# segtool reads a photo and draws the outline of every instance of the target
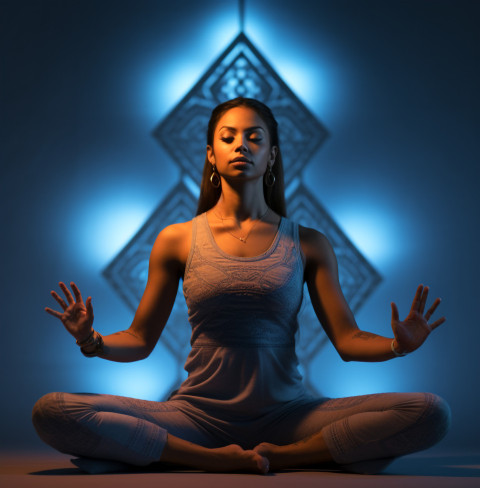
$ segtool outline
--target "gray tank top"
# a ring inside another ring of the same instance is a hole
[[[170,399],[185,400],[198,408],[227,411],[231,414],[257,415],[266,413],[279,404],[298,399],[306,395],[302,382],[295,350],[295,336],[298,326],[297,317],[303,297],[304,256],[300,248],[298,225],[283,217],[276,235],[269,249],[257,257],[239,257],[227,254],[217,246],[205,213],[193,218],[192,243],[184,275],[183,290],[188,309],[189,322],[192,328],[191,343],[192,348],[185,364],[188,377]]]

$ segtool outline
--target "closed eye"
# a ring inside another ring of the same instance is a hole
[[[234,141],[234,137],[223,137],[220,139],[224,142],[229,144],[233,142]],[[262,138],[260,137],[249,137],[249,139],[248,140],[254,143],[258,143],[262,141]]]

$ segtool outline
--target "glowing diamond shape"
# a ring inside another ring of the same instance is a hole
[[[192,89],[154,130],[153,135],[166,149],[181,171],[181,182],[170,191],[140,230],[106,268],[103,274],[132,311],[137,307],[146,283],[149,255],[158,232],[169,224],[189,220],[194,216],[205,155],[205,134],[211,111],[218,103],[240,96],[257,98],[270,106],[279,123],[279,133],[284,164],[288,214],[291,219],[303,225],[319,229],[327,235],[337,254],[342,289],[352,309],[357,310],[379,282],[379,275],[347,238],[315,197],[302,183],[302,172],[327,136],[327,131],[288,87],[244,35],[240,34],[207,71]],[[311,306],[307,291],[304,289],[304,301],[299,316],[300,329],[297,344],[297,352],[307,388],[317,395],[309,367],[311,360],[320,353],[327,340]],[[177,374],[171,386],[178,386],[183,376],[182,367],[189,350],[190,328],[188,324],[186,305],[180,288],[168,323],[160,339],[177,360]]]
[[[206,142],[204,138],[211,110],[219,103],[240,96],[256,98],[267,104],[272,110],[279,123],[279,133],[285,172],[285,181],[286,187],[304,169],[308,162],[327,137],[327,131],[283,81],[244,35],[240,34],[191,90],[156,128],[153,134],[185,172],[199,185],[204,162]]]
[[[376,271],[355,247],[319,202],[303,183],[299,183],[287,199],[287,208],[291,219],[304,226],[314,228],[324,233],[332,245],[338,260],[340,284],[345,297],[353,311],[357,311],[366,298],[381,281],[380,275]]]

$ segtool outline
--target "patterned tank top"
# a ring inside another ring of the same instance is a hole
[[[298,363],[295,351],[295,334],[298,328],[297,316],[303,299],[304,256],[301,250],[297,224],[285,218],[281,219],[277,233],[269,249],[256,257],[240,257],[227,254],[216,244],[205,213],[193,218],[191,247],[184,275],[183,290],[188,309],[189,321],[192,329],[191,342],[192,349],[185,364],[188,377],[170,399],[183,399],[200,408],[227,409],[232,413],[255,414],[264,413],[276,405],[302,397],[306,394],[297,368]]]

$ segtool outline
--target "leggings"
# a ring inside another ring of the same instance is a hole
[[[429,448],[444,437],[450,425],[450,409],[443,399],[431,393],[385,393],[333,399],[317,399],[294,405],[284,405],[273,413],[256,418],[233,422],[212,417],[192,408],[183,400],[157,402],[103,394],[75,394],[58,392],[45,395],[35,405],[33,411],[33,423],[42,440],[61,452],[83,457],[121,461],[132,465],[145,466],[158,461],[167,440],[167,433],[209,448],[220,447],[230,444],[237,444],[248,450],[263,441],[281,445],[292,443],[321,431],[334,462],[342,466],[353,466],[357,463],[373,460],[392,460],[396,457]]]

